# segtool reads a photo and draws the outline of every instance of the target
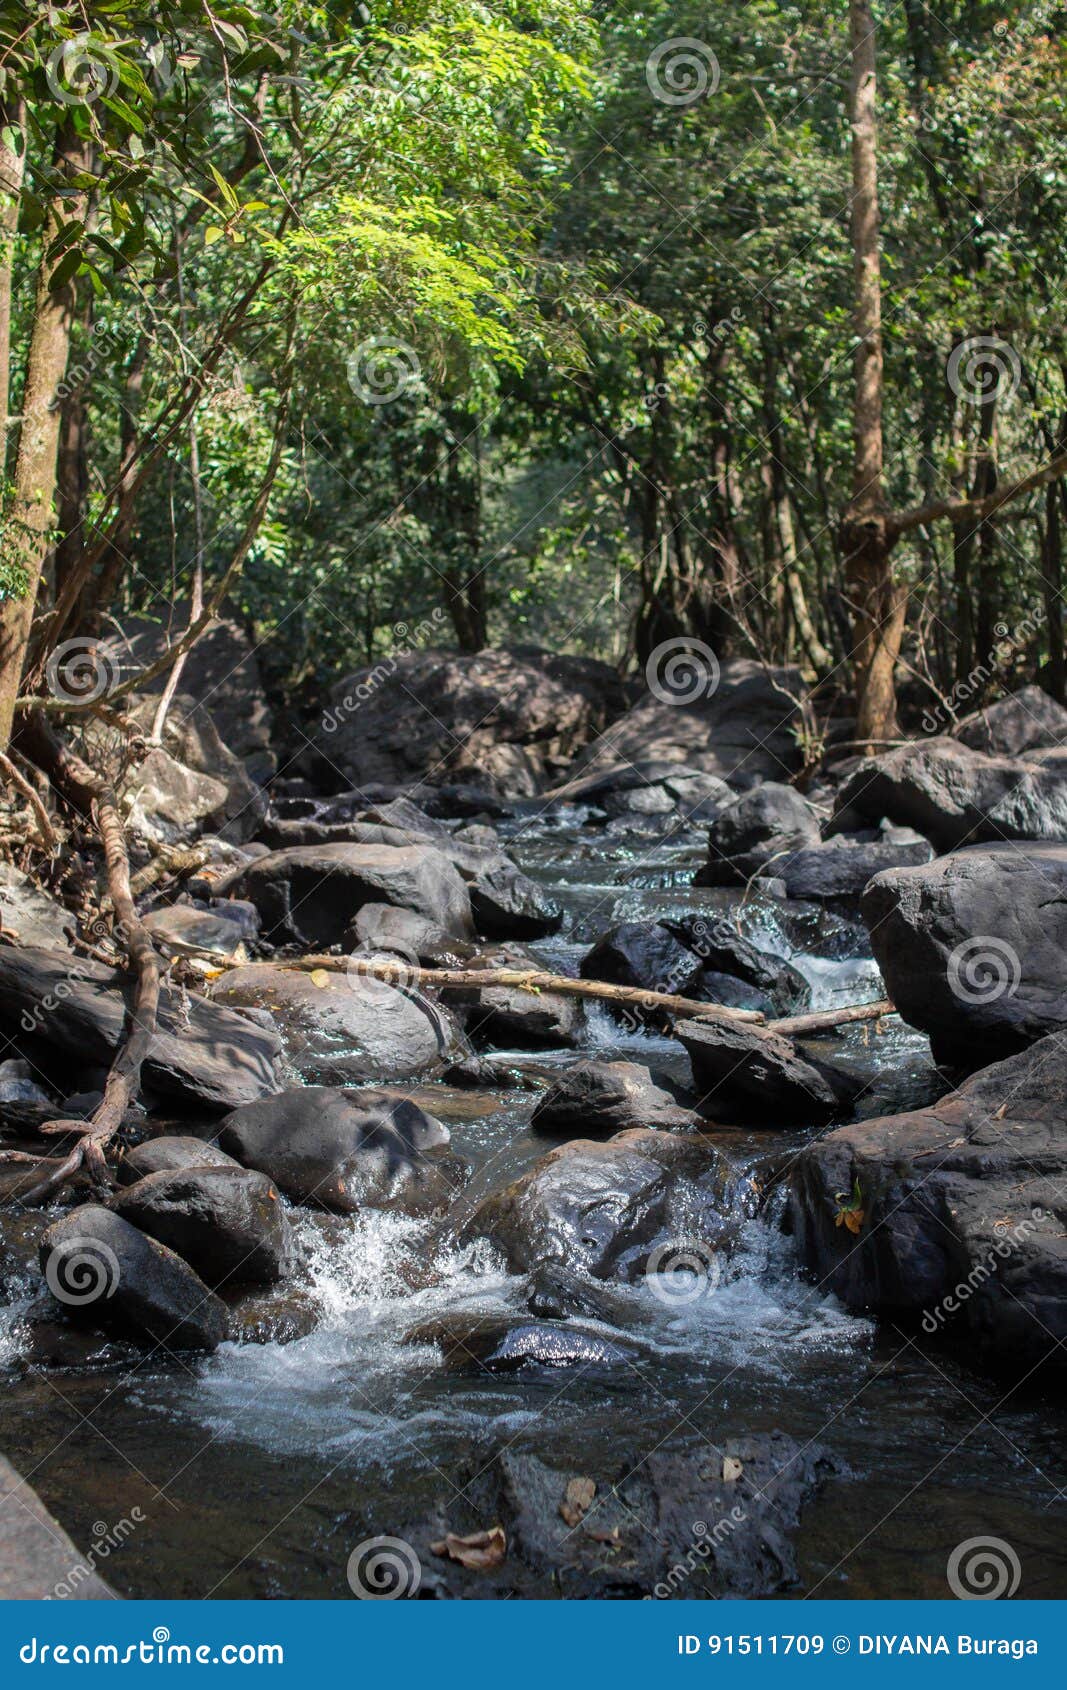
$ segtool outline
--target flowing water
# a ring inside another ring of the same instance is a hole
[[[773,1200],[760,1218],[744,1218],[729,1266],[709,1294],[664,1302],[645,1284],[614,1288],[615,1312],[603,1336],[626,1334],[631,1360],[611,1370],[450,1371],[437,1348],[410,1335],[444,1314],[491,1321],[526,1312],[522,1288],[483,1242],[459,1249],[435,1224],[369,1212],[348,1221],[294,1214],[307,1257],[305,1284],[258,1301],[261,1342],[227,1343],[214,1356],[92,1370],[44,1370],[28,1363],[17,1298],[0,1325],[4,1449],[83,1544],[124,1519],[139,1521],[101,1570],[127,1596],[347,1597],[347,1556],[364,1537],[396,1529],[506,1447],[572,1461],[576,1472],[595,1471],[607,1451],[689,1447],[777,1429],[831,1449],[842,1468],[805,1515],[797,1539],[801,1577],[795,1596],[946,1596],[945,1562],[962,1539],[993,1535],[1010,1542],[1022,1563],[1021,1596],[1059,1596],[1067,1585],[1062,1405],[1048,1400],[1010,1398],[946,1349],[851,1314],[801,1277]],[[855,924],[808,909],[689,886],[700,843],[694,834],[662,844],[593,831],[576,810],[534,829],[515,825],[512,848],[526,870],[554,890],[568,912],[562,935],[537,947],[556,970],[575,972],[583,948],[612,921],[711,908],[733,912],[745,936],[802,969],[817,1007],[879,997],[880,981]],[[513,1177],[547,1148],[528,1131],[535,1094],[521,1079],[576,1059],[563,1051],[514,1053],[515,1087],[490,1093],[426,1086],[419,1098],[451,1125],[454,1148],[473,1169],[463,1204]],[[877,1036],[859,1026],[824,1044],[825,1052],[864,1074],[863,1114],[919,1105],[938,1091],[926,1041],[891,1018]],[[625,1030],[597,1006],[588,1014],[587,1048],[643,1062],[685,1084],[688,1062],[669,1038]],[[788,1159],[809,1134],[730,1131],[723,1142],[738,1166]]]

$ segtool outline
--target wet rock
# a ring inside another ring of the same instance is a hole
[[[590,1060],[565,1069],[559,1080],[537,1101],[531,1120],[532,1131],[548,1134],[581,1136],[610,1135],[636,1126],[664,1130],[689,1128],[696,1122],[693,1113],[679,1105],[672,1093],[657,1084],[648,1068],[626,1061],[602,1061]]]
[[[441,1154],[450,1141],[447,1127],[413,1103],[370,1091],[343,1091],[319,1086],[287,1091],[229,1116],[220,1126],[220,1145],[243,1164],[266,1173],[291,1199],[347,1214],[368,1207],[425,1215],[447,1209],[465,1179],[455,1159]]]
[[[580,1468],[568,1466],[555,1450],[546,1457],[511,1447],[454,1475],[456,1487],[443,1494],[430,1518],[404,1523],[402,1536],[415,1547],[423,1567],[423,1594],[463,1598],[678,1599],[767,1597],[796,1586],[797,1562],[790,1538],[824,1483],[845,1470],[820,1443],[799,1444],[780,1433],[727,1437],[691,1450],[612,1450]],[[463,1536],[491,1521],[502,1525],[508,1551],[497,1567],[479,1572],[435,1555],[430,1546],[450,1532]],[[584,1502],[575,1519],[573,1500],[576,1479]]]
[[[32,1065],[24,1059],[10,1058],[0,1063],[0,1102],[27,1102],[49,1104],[49,1095],[38,1082]]]
[[[573,1140],[548,1153],[510,1185],[488,1196],[464,1229],[464,1237],[487,1236],[501,1250],[513,1271],[530,1272],[546,1262],[558,1262],[570,1271],[600,1279],[632,1280],[644,1272],[650,1251],[681,1233],[717,1244],[729,1231],[722,1207],[730,1171],[713,1146],[696,1135],[676,1157],[671,1150],[680,1141],[654,1131],[635,1130],[604,1142]]]
[[[703,963],[693,952],[677,941],[666,927],[656,922],[624,922],[613,927],[602,935],[582,960],[580,970],[582,978],[685,996],[698,995],[703,973]]]
[[[1039,686],[1031,685],[963,718],[952,730],[952,737],[974,750],[990,756],[1021,757],[1029,751],[1067,746],[1067,711]]]
[[[473,864],[466,874],[462,863],[457,864],[467,880],[474,923],[479,933],[490,939],[533,939],[550,935],[558,930],[562,921],[562,908],[534,881],[524,874],[501,852],[479,866]]]
[[[0,1033],[16,1042],[46,1079],[54,1075],[59,1090],[69,1088],[74,1063],[79,1076],[94,1066],[107,1067],[122,1036],[128,975],[89,960],[35,948],[0,949]],[[282,1047],[276,1033],[200,996],[162,988],[158,1024],[143,1069],[143,1084],[149,1095],[218,1113],[278,1089],[277,1060]]]
[[[440,1349],[450,1371],[504,1373],[532,1370],[579,1368],[584,1372],[625,1369],[644,1354],[639,1347],[589,1331],[571,1323],[522,1320],[511,1317],[488,1318],[474,1315],[449,1317],[419,1326],[406,1336],[405,1342],[419,1345],[432,1344]]]
[[[677,1021],[674,1031],[690,1058],[696,1083],[702,1094],[700,1108],[718,1119],[754,1125],[779,1125],[791,1122],[821,1124],[844,1112],[855,1096],[857,1085],[848,1074],[801,1052],[794,1042],[757,1024],[709,1020]]]
[[[985,841],[1067,839],[1067,774],[1057,762],[1058,753],[1031,752],[1026,760],[987,756],[953,739],[943,737],[905,746],[878,758],[864,761],[845,783],[839,794],[838,806],[875,821],[885,819],[916,828],[942,853]]]
[[[217,888],[218,892],[252,900],[261,914],[265,936],[273,942],[293,940],[310,948],[327,946],[340,941],[353,917],[367,903],[386,903],[409,909],[430,919],[457,937],[473,933],[469,894],[454,865],[433,846],[330,844],[272,852],[242,869]]]
[[[10,864],[0,862],[0,930],[6,943],[57,949],[69,946],[76,934],[76,924],[73,916],[56,900],[36,887],[27,876]]]
[[[466,966],[477,950],[473,942],[456,938],[434,922],[409,910],[381,904],[367,904],[357,913],[345,935],[342,947],[346,952],[372,954],[390,953],[428,967],[458,968]]]
[[[1062,1371],[1067,1324],[1067,1202],[1065,1112],[1067,1058],[1062,1037],[1051,1035],[1021,1053],[980,1071],[931,1107],[844,1126],[801,1150],[791,1177],[790,1216],[802,1258],[824,1289],[832,1290],[850,1308],[919,1321],[926,1335],[954,1340],[1015,1379],[1043,1360]],[[859,1230],[838,1223],[843,1207],[852,1205],[858,1188]]]
[[[468,1035],[479,1041],[530,1048],[573,1046],[579,1042],[586,1024],[581,1000],[566,994],[547,991],[532,992],[504,986],[466,989],[450,993],[450,1001],[465,1012]],[[478,951],[467,961],[467,967],[490,969],[528,969],[544,972],[544,959],[520,944],[508,944]]]
[[[624,761],[638,766],[657,762],[676,763],[745,787],[760,779],[779,780],[790,776],[801,765],[797,740],[792,730],[799,717],[805,687],[798,670],[773,670],[753,660],[739,659],[721,663],[717,687],[699,686],[665,703],[665,687],[648,693],[589,747],[572,770],[572,780],[602,773]],[[651,664],[658,682],[664,676],[664,665]]]
[[[866,890],[861,905],[887,991],[905,1019],[929,1035],[937,1059],[966,1068],[1015,1051],[1045,1034],[1067,1026],[1067,845],[1016,843],[970,847],[919,868],[896,870],[877,877]]]
[[[771,865],[774,875],[782,880],[788,898],[819,901],[834,898],[857,898],[874,875],[892,868],[918,866],[931,860],[933,852],[928,841],[917,836],[911,841],[853,843],[843,836],[791,854]]]
[[[66,1310],[110,1331],[129,1332],[166,1350],[212,1350],[229,1335],[225,1307],[184,1260],[118,1215],[94,1204],[77,1208],[47,1229],[40,1243],[39,1260],[49,1288]]]
[[[777,861],[787,854],[817,846],[820,842],[819,821],[813,809],[795,789],[768,780],[719,813],[708,832],[708,860],[695,875],[694,885],[742,885],[762,870],[778,873]]]
[[[69,1586],[69,1597],[81,1600],[114,1600],[114,1593],[99,1573],[85,1566],[81,1552],[34,1491],[4,1457],[0,1455],[0,1600],[40,1601],[54,1597],[56,1591]],[[75,1568],[83,1576],[71,1577]]]
[[[161,950],[168,956],[196,956],[233,962],[248,961],[248,951],[245,934],[240,923],[223,915],[185,905],[176,905],[148,912],[143,918],[144,924]]]
[[[286,1060],[309,1085],[349,1084],[364,1080],[403,1078],[425,1073],[447,1060],[457,1035],[449,1016],[423,994],[408,993],[383,981],[335,970],[299,971],[264,964],[232,969],[210,985],[212,1002],[266,1012],[281,1040]]]
[[[374,684],[375,670],[360,671],[337,684],[323,722],[323,743],[332,764],[358,787],[371,782],[397,783],[401,788],[422,777],[434,784],[474,784],[493,793],[536,794],[545,781],[625,707],[627,693],[615,670],[593,660],[551,654],[531,647],[483,651],[473,656],[422,649],[391,657],[389,684]]]
[[[149,1174],[128,1187],[111,1201],[115,1212],[188,1261],[207,1284],[215,1288],[243,1283],[270,1285],[285,1277],[293,1250],[289,1225],[276,1189],[265,1175],[239,1166],[201,1166]]]
[[[116,1171],[119,1184],[131,1185],[153,1174],[183,1171],[199,1168],[234,1167],[239,1165],[216,1145],[194,1137],[178,1135],[163,1135],[133,1147],[119,1163]]]
[[[728,1001],[718,995],[717,984],[719,976],[730,976],[769,996],[777,1014],[788,1015],[805,1008],[810,999],[810,987],[801,973],[782,957],[761,950],[740,935],[731,920],[702,915],[665,919],[663,925],[701,960],[705,971],[704,991],[700,995],[717,1002]]]

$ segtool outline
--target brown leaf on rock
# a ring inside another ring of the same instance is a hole
[[[454,1560],[469,1570],[489,1570],[499,1565],[505,1558],[507,1551],[507,1542],[504,1529],[498,1524],[488,1530],[463,1536],[449,1532],[444,1539],[429,1545],[433,1554]]]
[[[568,1481],[564,1498],[558,1510],[567,1527],[574,1527],[581,1521],[591,1505],[596,1493],[596,1485],[593,1480],[585,1477],[579,1477]]]

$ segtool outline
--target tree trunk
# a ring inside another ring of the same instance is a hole
[[[56,197],[51,204],[44,229],[22,407],[22,422],[15,464],[9,522],[12,558],[25,574],[24,591],[20,597],[7,599],[0,608],[0,753],[9,745],[32,618],[52,528],[60,418],[56,392],[66,372],[75,302],[75,288],[72,278],[53,285],[63,257],[48,255],[66,223],[85,218],[86,195],[81,191]],[[65,124],[57,144],[58,171],[68,177],[87,167],[87,148],[70,123]]]
[[[23,151],[12,151],[0,138],[0,482],[6,474],[8,421],[10,400],[11,350],[11,298],[13,259],[25,158],[24,102],[18,97],[0,101],[0,128],[23,138]]]
[[[903,633],[908,596],[894,581],[891,563],[893,538],[886,524],[883,485],[883,360],[881,322],[880,245],[877,170],[877,90],[874,22],[870,0],[850,0],[851,68],[849,103],[853,187],[851,217],[855,328],[853,437],[854,453],[852,500],[841,521],[841,547],[853,617],[854,665],[858,740],[870,742],[898,737],[894,673]]]

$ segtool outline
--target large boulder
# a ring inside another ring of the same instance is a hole
[[[786,894],[791,899],[821,901],[838,898],[856,899],[874,875],[893,868],[920,865],[930,861],[934,851],[927,840],[917,835],[912,839],[893,841],[854,841],[840,835],[822,844],[794,852],[769,866],[768,873],[783,883]]]
[[[532,1131],[553,1136],[574,1136],[609,1135],[632,1128],[674,1129],[692,1127],[695,1119],[691,1112],[678,1104],[672,1093],[657,1083],[648,1068],[631,1062],[590,1060],[567,1067],[556,1082],[539,1098],[531,1118]]]
[[[209,986],[213,1002],[235,1009],[257,1010],[267,1015],[280,1038],[286,1061],[310,1085],[349,1084],[367,1080],[405,1078],[426,1072],[449,1057],[457,1032],[447,1013],[421,993],[401,989],[387,982],[338,970],[299,971],[259,963],[229,970]]]
[[[222,1147],[244,1165],[265,1172],[291,1199],[348,1214],[366,1207],[424,1214],[446,1210],[463,1184],[464,1172],[454,1158],[443,1153],[450,1141],[446,1126],[412,1102],[384,1093],[313,1087],[290,1090],[233,1113],[220,1126],[219,1140]]]
[[[694,884],[714,886],[742,885],[762,870],[775,874],[775,859],[820,844],[819,820],[811,806],[794,788],[768,780],[719,813],[708,830],[708,860],[696,873]]]
[[[217,886],[218,895],[249,899],[259,910],[266,937],[275,942],[291,940],[311,948],[339,943],[354,915],[367,903],[385,903],[409,909],[430,919],[453,934],[464,936],[473,932],[469,893],[453,864],[434,846],[337,843],[271,852],[238,870]]]
[[[805,688],[798,670],[774,670],[749,659],[723,661],[717,672],[707,658],[674,677],[682,684],[672,688],[672,660],[685,668],[684,657],[672,641],[651,656],[645,677],[650,691],[620,720],[615,722],[577,761],[571,778],[583,780],[612,770],[620,763],[673,763],[744,786],[761,779],[783,780],[799,769],[801,758],[793,729],[799,719]]]
[[[790,1214],[802,1257],[823,1288],[834,1292],[849,1308],[920,1321],[925,1333],[957,1340],[1016,1380],[1045,1360],[1062,1371],[1067,1348],[1067,1052],[1062,1037],[1052,1034],[1022,1053],[980,1071],[932,1107],[844,1126],[802,1149],[792,1168]]]
[[[162,751],[151,756],[165,755],[182,768],[223,787],[225,797],[207,823],[209,830],[236,844],[254,837],[267,812],[267,801],[261,786],[250,775],[244,761],[223,741],[209,712],[197,705],[195,698],[179,693],[171,702],[162,735]],[[173,819],[160,804],[151,809],[143,794],[138,799],[140,830],[160,839],[171,839]],[[157,701],[150,697],[139,700],[130,714],[147,736],[152,730]],[[133,791],[141,788],[142,770],[133,769],[128,779]]]
[[[1045,1034],[1067,1026],[1067,845],[1019,843],[969,847],[919,868],[892,870],[873,879],[860,901],[875,956],[890,996],[904,1019],[929,1035],[937,1058],[968,1068],[1015,1051]]]
[[[596,1279],[633,1280],[644,1272],[655,1250],[677,1239],[706,1246],[709,1260],[728,1238],[730,1228],[724,1217],[729,1168],[715,1147],[699,1134],[678,1138],[648,1129],[634,1129],[603,1142],[576,1138],[552,1150],[512,1183],[486,1198],[465,1228],[465,1236],[488,1236],[516,1272],[530,1272],[549,1262]]]
[[[61,1094],[72,1090],[71,1080],[88,1069],[107,1068],[122,1037],[129,976],[89,960],[38,948],[0,949],[0,1033],[31,1058],[39,1072],[54,1077]],[[158,1020],[142,1070],[144,1089],[157,1099],[222,1113],[279,1088],[277,1064],[282,1044],[275,1032],[200,996],[162,988]]]
[[[1032,684],[964,718],[952,729],[952,736],[970,748],[991,756],[1020,757],[1030,751],[1067,746],[1067,711],[1040,687]]]
[[[1031,752],[1025,760],[983,754],[952,738],[942,737],[900,747],[881,757],[863,761],[839,790],[838,809],[876,822],[884,819],[914,828],[927,837],[938,851],[951,851],[970,844],[1008,840],[1067,840],[1067,775],[1059,752]]]
[[[495,791],[531,796],[563,768],[565,762],[625,708],[627,692],[614,669],[590,659],[554,655],[529,646],[467,655],[429,650],[402,652],[337,684],[322,721],[322,743],[332,765],[357,787],[377,782],[406,786],[421,778],[435,785],[466,782]]]
[[[710,1018],[677,1021],[673,1031],[688,1053],[701,1098],[700,1109],[721,1121],[738,1121],[745,1124],[778,1126],[789,1123],[822,1124],[845,1112],[858,1088],[850,1076],[834,1066],[802,1053],[793,1041],[758,1024]]]
[[[623,922],[606,931],[581,960],[580,969],[582,978],[682,996],[698,996],[704,970],[702,960],[674,937],[667,927],[656,922]]]
[[[215,1288],[247,1284],[270,1285],[278,1282],[289,1268],[292,1246],[289,1224],[277,1192],[267,1175],[238,1166],[204,1166],[151,1173],[122,1190],[110,1203],[115,1212],[189,1262],[208,1286]]]
[[[49,1289],[66,1311],[103,1328],[150,1340],[162,1350],[212,1350],[228,1336],[228,1319],[224,1305],[182,1258],[120,1216],[96,1204],[74,1209],[47,1229],[39,1245],[39,1261]]]

